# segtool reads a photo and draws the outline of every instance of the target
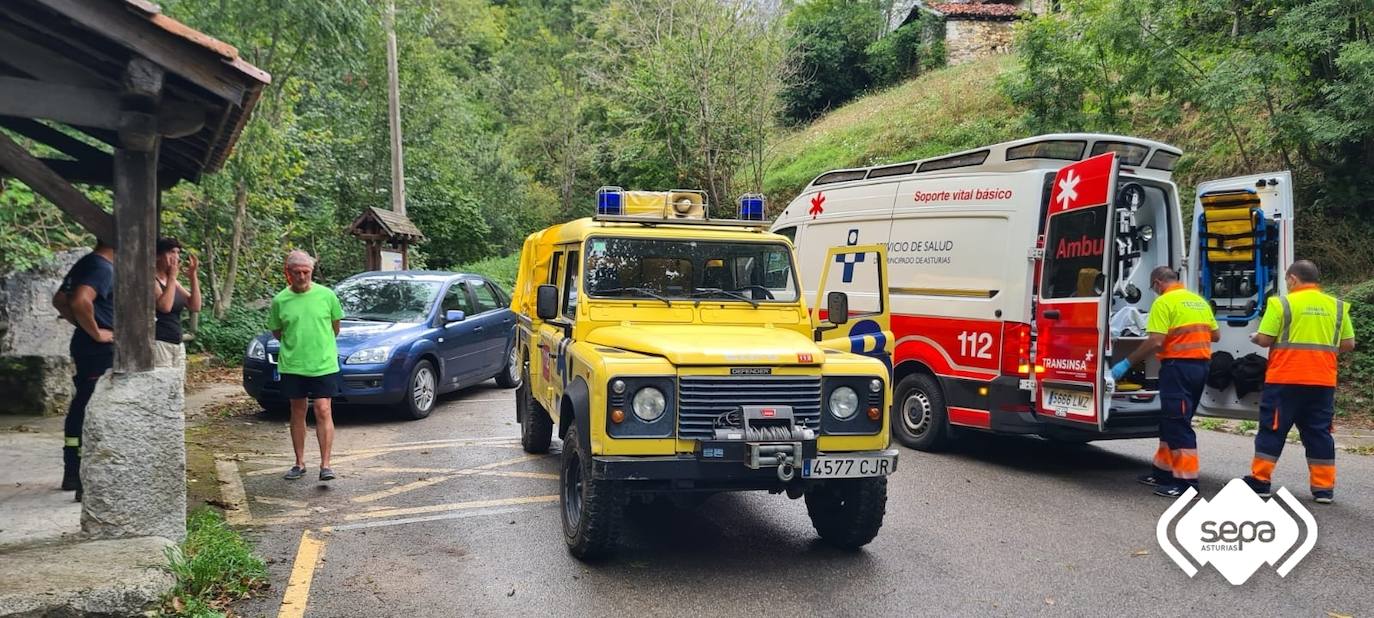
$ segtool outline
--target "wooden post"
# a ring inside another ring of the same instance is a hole
[[[391,149],[392,187],[392,210],[402,215],[406,214],[406,205],[402,140],[402,134],[399,97],[398,56],[395,29],[395,0],[389,0],[384,19],[387,37],[388,102]]]
[[[115,329],[116,352],[114,371],[120,373],[151,371],[153,367],[155,242],[158,224],[157,156],[160,145],[157,111],[163,83],[163,69],[141,58],[134,58],[125,70],[119,133],[121,145],[114,152],[114,202],[118,244],[115,263]]]

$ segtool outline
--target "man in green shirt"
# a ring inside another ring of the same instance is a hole
[[[336,339],[343,313],[337,297],[328,287],[312,283],[314,260],[307,252],[296,250],[287,255],[284,272],[289,285],[273,298],[268,317],[268,327],[280,343],[279,366],[282,394],[290,400],[290,432],[295,454],[295,466],[284,476],[288,480],[298,479],[305,474],[304,452],[306,432],[306,414],[310,397],[314,398],[317,437],[321,453],[319,480],[333,480],[336,476],[329,465],[334,429],[332,418],[332,398],[339,394],[340,380]]]

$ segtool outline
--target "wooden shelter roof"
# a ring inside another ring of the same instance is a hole
[[[362,235],[374,233],[378,231],[394,240],[403,240],[409,242],[415,242],[423,240],[424,236],[418,227],[404,215],[393,211],[376,207],[368,207],[350,226],[348,231],[355,235]],[[377,226],[378,230],[369,230],[369,224]]]
[[[162,14],[159,6],[145,0],[5,0],[0,3],[0,89],[0,126],[52,147],[74,158],[45,160],[49,167],[68,180],[96,184],[111,184],[104,146],[120,146],[119,92],[131,60],[141,57],[164,70],[158,120],[161,142],[158,151],[158,183],[166,187],[182,179],[197,181],[203,173],[218,171],[227,158],[271,76],[240,58],[236,48]],[[65,124],[85,135],[78,139],[52,127],[52,123]],[[18,93],[37,89],[54,94],[39,101]]]

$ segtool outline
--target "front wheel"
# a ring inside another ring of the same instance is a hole
[[[560,505],[565,542],[570,553],[580,560],[591,560],[608,555],[615,547],[618,540],[622,509],[615,492],[616,486],[611,482],[592,479],[591,456],[579,438],[579,431],[575,426],[570,428],[565,438],[560,471]]]
[[[407,384],[407,388],[400,406],[401,411],[409,418],[415,420],[426,418],[432,412],[437,396],[437,375],[431,362],[427,360],[421,360],[413,367]]]
[[[843,549],[856,550],[872,541],[876,536],[883,522],[887,497],[887,477],[856,479],[832,480],[808,489],[805,498],[808,514],[819,536],[826,542]]]
[[[894,393],[894,409],[891,418],[892,435],[903,445],[921,451],[940,451],[952,442],[952,432],[949,426],[945,401],[938,382],[933,376],[921,372],[904,377],[898,384]]]
[[[505,365],[501,371],[496,375],[496,381],[497,385],[503,388],[519,388],[523,382],[523,370],[520,353],[520,348],[516,345],[512,345],[507,355]]]

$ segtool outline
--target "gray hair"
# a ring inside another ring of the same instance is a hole
[[[302,250],[293,250],[286,256],[285,265],[288,267],[300,265],[308,266],[312,268],[315,266],[316,260],[306,252]]]

